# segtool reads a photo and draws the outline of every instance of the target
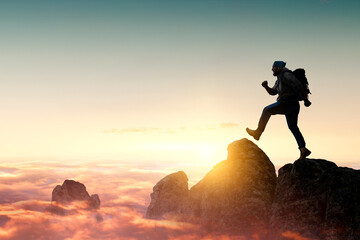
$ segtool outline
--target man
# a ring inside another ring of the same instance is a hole
[[[299,110],[300,112],[300,106],[298,100],[299,94],[304,100],[305,107],[311,106],[311,102],[307,99],[307,95],[304,91],[302,86],[299,80],[297,80],[293,73],[285,67],[286,63],[282,61],[275,61],[272,68],[273,74],[277,79],[274,86],[270,88],[267,81],[263,81],[262,85],[270,95],[274,95],[278,94],[277,102],[265,107],[263,111],[256,130],[253,130],[246,128],[247,133],[252,136],[257,140],[259,140],[261,135],[265,128],[268,121],[272,115],[281,114],[286,116],[287,123],[297,142],[300,152],[300,156],[299,160],[303,160],[312,153],[305,146],[305,141],[297,125]]]

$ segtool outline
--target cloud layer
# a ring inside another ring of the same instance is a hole
[[[178,240],[229,240],[233,239],[242,240],[259,240],[260,238],[256,235],[249,237],[219,234],[218,229],[168,220],[152,220],[143,218],[150,201],[150,194],[155,183],[168,174],[170,169],[161,171],[150,165],[141,167],[129,164],[82,163],[60,164],[53,162],[42,163],[38,162],[28,162],[0,166],[0,240],[48,239],[57,240],[69,239],[74,240],[92,240],[96,239],[107,240],[161,239]],[[73,179],[85,184],[89,194],[99,194],[101,201],[100,209],[90,210],[80,202],[69,205],[62,205],[51,202],[51,195],[53,188],[57,185],[62,184],[65,179]],[[286,232],[282,235],[288,239],[301,240],[311,240],[292,232]]]
[[[113,164],[93,164],[89,163],[85,165],[73,163],[68,165],[52,163],[25,163],[8,166],[0,166],[0,240],[48,239],[50,235],[53,240],[68,239],[79,240],[88,239],[117,240],[150,239],[196,240],[203,239],[214,239],[210,232],[196,225],[171,221],[161,221],[151,220],[143,218],[150,200],[149,196],[155,183],[169,172],[154,171],[147,169],[140,169],[135,166],[128,166]],[[55,186],[61,184],[66,179],[73,179],[84,183],[89,194],[99,194],[101,201],[101,207],[97,210],[88,210],[79,203],[65,206],[51,203],[51,192]],[[215,239],[232,240],[231,236],[217,235]],[[238,235],[238,239],[245,239]]]

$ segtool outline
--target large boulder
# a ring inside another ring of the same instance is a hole
[[[96,194],[90,196],[86,190],[86,189],[85,185],[79,182],[77,182],[73,180],[65,180],[63,184],[61,185],[57,185],[54,189],[52,193],[52,200],[53,202],[62,203],[68,203],[74,201],[86,201],[89,207],[91,208],[95,208],[95,209],[100,207],[100,200],[98,195]]]
[[[154,192],[151,195],[151,202],[148,208],[146,216],[152,218],[163,218],[165,213],[174,212],[178,213],[189,221],[196,219],[206,226],[214,226],[213,230],[218,230],[230,232],[246,234],[256,232],[262,232],[268,224],[269,220],[272,200],[275,189],[276,179],[275,168],[265,153],[252,142],[246,139],[244,139],[231,143],[228,148],[228,158],[218,164],[198,183],[188,191],[187,186],[187,177],[183,172],[170,175],[161,180],[154,188]]]
[[[280,169],[272,208],[271,227],[274,232],[273,239],[286,239],[282,233],[287,232],[293,232],[305,238],[331,240],[351,240],[360,239],[360,171],[347,168],[339,167],[334,163],[325,160],[307,159],[295,161],[293,164],[288,164]]]
[[[195,211],[203,222],[208,224],[211,223],[228,232],[236,231],[244,233],[261,232],[267,227],[270,214],[271,205],[276,183],[276,175],[274,166],[264,152],[252,142],[246,139],[244,139],[231,143],[228,147],[228,155],[227,160],[223,161],[218,164],[197,184],[191,189],[190,193]]]

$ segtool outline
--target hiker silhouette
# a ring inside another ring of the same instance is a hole
[[[285,67],[286,63],[282,61],[275,61],[272,66],[273,76],[277,76],[277,80],[272,88],[269,87],[267,81],[262,82],[262,85],[270,95],[274,95],[278,94],[277,102],[274,103],[264,108],[256,130],[252,130],[246,127],[246,132],[257,140],[259,140],[262,133],[265,129],[267,123],[271,116],[279,114],[286,116],[288,127],[296,139],[300,152],[299,160],[303,160],[312,153],[307,149],[305,141],[297,125],[300,108],[299,101],[304,99],[304,104],[307,108],[311,103],[308,99],[308,90],[307,85],[305,86],[295,77],[294,73]]]

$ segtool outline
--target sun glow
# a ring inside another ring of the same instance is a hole
[[[212,163],[213,160],[217,159],[218,162],[220,159],[217,153],[222,149],[217,144],[209,142],[160,142],[158,143],[152,143],[146,146],[147,150],[150,150],[160,152],[170,152],[173,154],[180,154],[184,156],[184,159],[192,159],[197,161],[206,162]]]
[[[204,145],[200,146],[200,148],[198,149],[200,157],[203,159],[208,159],[210,158],[214,155],[215,151],[215,146],[208,144],[210,145],[205,144]]]

